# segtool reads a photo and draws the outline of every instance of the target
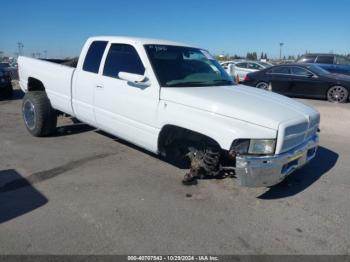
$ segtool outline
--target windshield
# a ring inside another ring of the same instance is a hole
[[[307,68],[314,72],[315,73],[319,75],[323,75],[330,74],[330,72],[317,65],[313,65],[315,64],[308,66]]]
[[[195,48],[175,46],[163,45],[145,45],[146,51],[161,86],[166,87],[171,87],[180,86],[184,87],[201,86],[212,86],[235,85],[232,79],[220,65],[207,51]]]

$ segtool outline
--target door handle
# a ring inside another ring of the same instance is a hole
[[[96,85],[96,88],[103,89],[103,86],[101,85]]]

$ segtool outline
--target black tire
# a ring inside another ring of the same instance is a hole
[[[263,90],[267,90],[268,92],[269,88],[269,84],[265,82],[259,82],[256,84],[256,88],[262,89]]]
[[[56,131],[57,119],[57,113],[52,107],[48,98],[44,91],[32,91],[26,93],[23,99],[22,108],[22,113],[25,125],[28,131],[34,136],[39,137],[48,136],[52,134]]]
[[[345,87],[337,85],[338,86],[333,86],[328,89],[327,94],[327,99],[329,102],[336,103],[345,103],[348,101],[349,97],[349,93],[347,89]]]
[[[6,87],[1,90],[1,94],[0,95],[5,98],[7,98],[11,97],[13,93],[13,88],[11,83],[10,85]]]

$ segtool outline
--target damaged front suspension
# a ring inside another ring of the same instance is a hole
[[[231,166],[225,166],[221,165],[221,161],[225,158],[223,157],[221,151],[213,147],[214,148],[209,147],[203,150],[197,150],[191,147],[187,156],[190,160],[191,164],[189,172],[185,175],[183,180],[183,184],[188,185],[192,185],[197,183],[197,179],[201,179],[210,177],[213,178],[221,176],[224,173],[229,175],[233,175],[235,167]],[[234,153],[229,152],[229,158],[231,159],[235,157]],[[227,156],[224,161],[222,162],[227,162]]]

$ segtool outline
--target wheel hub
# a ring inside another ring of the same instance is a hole
[[[329,92],[329,99],[334,102],[342,102],[346,99],[347,95],[347,94],[346,90],[342,87],[338,86],[334,86]]]
[[[23,110],[24,119],[26,126],[30,129],[34,129],[35,125],[35,108],[33,104],[29,101],[28,100],[24,103]]]

